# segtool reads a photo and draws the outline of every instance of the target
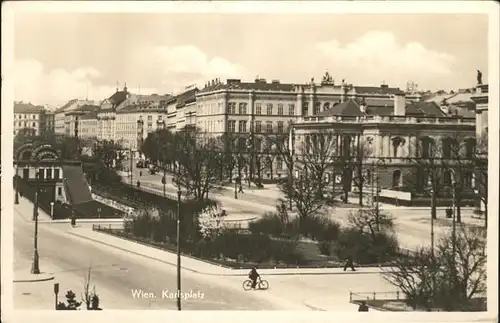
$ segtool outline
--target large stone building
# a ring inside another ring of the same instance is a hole
[[[373,193],[373,183],[375,175],[381,201],[390,200],[405,204],[415,204],[419,197],[428,196],[430,177],[426,164],[420,162],[421,159],[440,158],[453,162],[455,150],[451,147],[456,147],[465,158],[473,158],[475,146],[475,120],[457,115],[451,115],[444,113],[436,102],[420,102],[413,100],[408,100],[402,92],[394,91],[388,100],[384,94],[377,98],[362,96],[355,98],[347,98],[314,115],[304,115],[293,124],[294,142],[294,151],[298,159],[303,154],[310,154],[320,141],[328,143],[329,151],[321,151],[334,166],[328,170],[337,183],[342,183],[342,187],[350,191],[358,191],[360,186],[368,186],[364,191]],[[441,176],[443,191],[437,194],[445,194],[452,182],[452,171],[443,168]],[[472,171],[463,175],[464,195],[473,191]],[[346,163],[354,159],[362,161],[361,171],[357,170],[358,165]]]
[[[30,103],[26,103],[22,102],[15,102],[14,106],[13,135],[16,135],[23,129],[33,135],[40,135],[44,133],[48,133],[53,132],[54,126],[54,115],[46,111],[44,107],[40,106],[36,106]]]

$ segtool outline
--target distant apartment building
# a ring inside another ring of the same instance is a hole
[[[93,114],[99,110],[99,106],[93,105],[84,105],[76,109],[69,111],[65,113],[65,135],[71,137],[81,137],[80,118],[81,118],[89,114]]]
[[[21,102],[14,102],[14,118],[13,122],[14,128],[13,132],[14,136],[16,135],[23,129],[32,135],[39,135],[53,131],[53,127],[54,123],[53,118],[53,114],[47,112],[43,106],[36,106],[30,103]]]
[[[78,137],[84,139],[97,139],[98,135],[98,122],[97,118],[98,110],[95,110],[79,117],[78,122],[78,127],[79,131],[78,133]]]
[[[84,100],[74,99],[69,101],[61,107],[55,110],[54,115],[54,133],[62,135],[74,135],[75,115],[71,112],[79,109],[84,106],[95,105],[95,102],[92,100]]]

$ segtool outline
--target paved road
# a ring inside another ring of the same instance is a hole
[[[162,298],[162,290],[176,290],[176,276],[175,267],[113,249],[76,238],[64,231],[69,229],[67,225],[58,225],[48,224],[39,226],[39,237],[40,265],[42,271],[56,272],[56,276],[61,285],[61,291],[72,289],[78,296],[82,290],[84,276],[89,266],[92,266],[92,280],[101,299],[101,306],[106,309],[176,309],[176,299]],[[281,305],[272,304],[257,293],[243,292],[239,278],[234,279],[207,277],[191,273],[183,273],[182,290],[204,293],[204,298],[183,301],[183,308],[189,310],[263,310],[282,309]],[[53,307],[53,297],[52,282],[44,283],[16,283],[14,300],[19,306],[37,309]],[[15,271],[28,270],[33,249],[33,226],[16,213],[14,224]],[[157,299],[136,298],[132,297],[132,290],[141,290],[148,293],[156,293]]]

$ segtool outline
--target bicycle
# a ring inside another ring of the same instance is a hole
[[[256,284],[256,289],[263,290],[267,290],[269,287],[269,283],[265,280],[261,280],[263,279],[259,278]],[[248,279],[243,282],[243,289],[246,291],[252,289],[252,280]]]

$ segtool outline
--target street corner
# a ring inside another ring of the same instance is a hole
[[[14,274],[14,278],[13,282],[16,283],[21,283],[40,282],[54,280],[55,276],[53,273],[43,272],[42,272],[38,274],[34,274],[28,271],[25,272],[23,271],[19,272],[15,272]]]

